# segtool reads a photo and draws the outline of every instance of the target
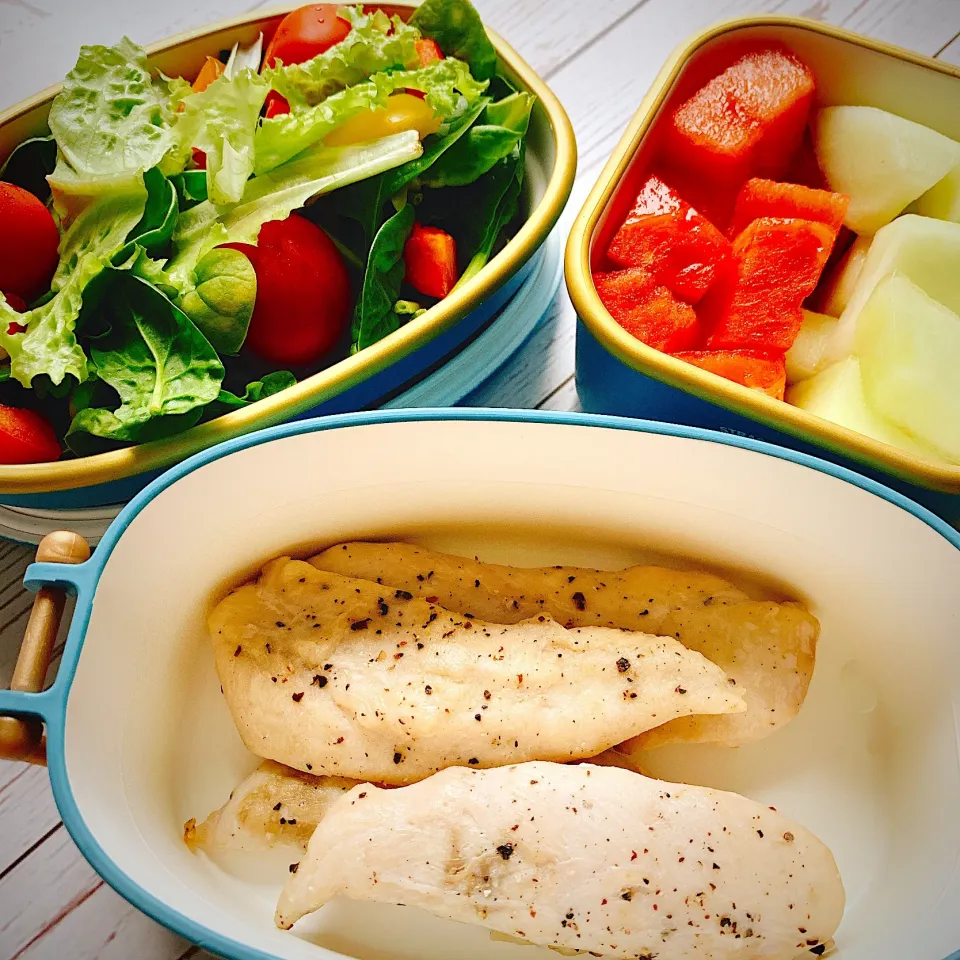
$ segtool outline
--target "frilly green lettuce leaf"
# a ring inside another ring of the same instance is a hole
[[[183,111],[176,124],[177,149],[185,160],[191,148],[196,147],[206,153],[207,189],[208,197],[215,204],[235,203],[242,195],[244,187],[254,168],[254,138],[261,110],[269,88],[267,81],[249,69],[244,69],[231,78],[222,75],[201,92],[185,97]]]
[[[143,171],[158,165],[173,143],[172,122],[179,90],[163,80],[154,81],[150,74],[145,51],[126,37],[115,46],[83,46],[76,65],[65,78],[61,92],[54,99],[49,116],[49,125],[58,147],[57,167],[49,178],[58,210],[65,216],[72,217],[90,200],[107,194],[128,192],[131,184]]]
[[[417,66],[418,58],[415,44],[421,33],[397,17],[392,18],[378,10],[366,14],[360,7],[343,7],[338,14],[351,23],[351,31],[344,40],[305,63],[273,66],[262,73],[273,89],[285,97],[294,113],[304,107],[315,106],[334,93],[361,82],[373,74],[393,68],[408,69]]]
[[[214,404],[207,412],[220,412],[219,407],[223,404],[224,411],[231,409],[237,409],[266,398],[295,385],[297,381],[294,375],[288,371],[275,371],[264,376],[261,380],[248,383],[243,397],[222,388]]]
[[[108,198],[88,207],[79,215],[61,241],[61,259],[52,284],[53,296],[44,304],[23,314],[16,313],[4,300],[0,300],[0,344],[11,357],[11,376],[28,388],[35,377],[45,373],[56,386],[69,374],[82,382],[87,377],[87,359],[76,338],[75,329],[81,308],[84,290],[90,282],[111,265],[113,259],[143,216],[147,195],[141,178],[139,191]],[[9,332],[25,326],[26,332]]]
[[[468,110],[482,95],[487,85],[473,79],[466,63],[449,58],[424,68],[374,74],[367,80],[332,95],[316,106],[263,121],[256,135],[255,171],[259,175],[274,169],[320,141],[344,121],[361,112],[386,106],[387,98],[394,92],[409,89],[423,92],[428,106],[445,122]]]

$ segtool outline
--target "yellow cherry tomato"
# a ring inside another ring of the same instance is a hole
[[[404,131],[416,130],[421,139],[439,129],[441,121],[423,99],[407,93],[401,93],[390,96],[387,107],[358,114],[348,119],[328,135],[324,141],[327,146],[342,146],[375,140]]]

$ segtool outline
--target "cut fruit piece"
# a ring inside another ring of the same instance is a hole
[[[803,322],[796,339],[785,355],[787,381],[792,384],[805,380],[819,373],[824,367],[824,357],[827,345],[838,321],[835,317],[802,309]]]
[[[741,183],[751,176],[781,177],[793,159],[801,141],[815,85],[811,70],[785,48],[773,47],[743,55],[675,110],[666,133],[665,151],[671,161],[714,181]]]
[[[850,195],[851,201],[844,223],[858,234],[873,234],[903,211],[905,207],[932,187],[960,162],[960,144],[927,127],[874,107],[858,106],[832,106],[820,110],[812,120],[813,139],[820,167],[832,189]]]
[[[699,324],[693,308],[677,300],[672,293],[641,268],[631,268],[604,274],[594,274],[595,287],[604,305],[619,325],[637,339],[656,349],[666,352],[688,349],[696,345],[699,338]]]
[[[841,260],[829,271],[819,295],[819,300],[822,312],[836,318],[840,317],[850,300],[867,258],[867,254],[873,241],[870,235],[856,238]]]
[[[753,221],[760,218],[803,219],[822,223],[829,227],[835,238],[842,225],[851,198],[845,195],[789,183],[784,183],[752,177],[743,187],[737,199],[733,220],[728,232],[733,236],[737,236]]]
[[[960,222],[960,163],[951,169],[942,179],[918,199],[915,205],[915,211],[922,216],[956,222]]]
[[[723,234],[732,217],[736,199],[741,183],[723,184],[706,179],[701,175],[677,166],[662,163],[655,165],[651,173],[661,179]]]
[[[675,357],[714,374],[765,394],[779,400],[783,400],[786,381],[785,363],[783,357],[775,357],[743,351],[692,351],[674,353]]]
[[[883,228],[875,235],[854,288],[827,351],[826,361],[831,364],[852,354],[858,316],[877,285],[886,275],[896,272],[911,280],[933,299],[943,304],[956,313],[960,313],[960,284],[958,280],[958,265],[960,261],[960,224],[909,214],[898,218]]]
[[[613,238],[608,249],[608,257],[616,265],[626,267],[641,267],[681,299],[689,303],[696,303],[713,284],[724,264],[732,255],[731,245],[715,227],[660,178],[651,175],[645,183],[624,223]]]
[[[876,440],[918,455],[930,457],[931,453],[909,435],[868,407],[862,387],[860,363],[856,357],[849,357],[813,377],[787,389],[786,401],[810,413]]]
[[[960,463],[960,391],[957,384],[960,367],[960,316],[934,300],[906,277],[894,274],[878,283],[858,320],[855,343],[856,353],[860,360],[864,392],[868,404],[879,413],[951,462]]]
[[[737,278],[723,281],[704,302],[701,318],[708,332],[707,347],[713,349],[744,349],[764,353],[784,352],[792,346],[802,324],[801,304],[817,284],[834,238],[829,227],[812,221],[763,218],[753,222],[734,241]]]

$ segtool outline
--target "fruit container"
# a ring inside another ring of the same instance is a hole
[[[608,243],[627,212],[659,144],[666,116],[743,49],[759,42],[782,44],[812,68],[817,84],[814,106],[845,104],[880,107],[956,139],[960,137],[960,118],[953,106],[960,95],[960,71],[956,67],[821,23],[799,18],[762,16],[724,22],[699,34],[674,52],[649,90],[576,219],[568,241],[565,262],[567,285],[577,313],[576,386],[584,411],[655,419],[713,428],[782,444],[833,460],[899,489],[956,525],[960,525],[960,466],[927,459],[872,439],[736,383],[722,379],[650,347],[625,332],[603,307],[592,280],[591,269],[601,264]]]
[[[569,196],[576,165],[575,137],[564,109],[546,85],[510,45],[491,31],[503,74],[517,87],[537,96],[527,139],[524,221],[502,251],[473,278],[435,306],[378,343],[332,365],[277,394],[162,441],[141,444],[98,455],[25,466],[0,465],[0,534],[34,542],[58,521],[83,524],[96,536],[124,502],[165,468],[216,443],[295,418],[359,410],[384,405],[455,404],[492,374],[521,344],[546,311],[562,277],[560,240],[549,236]],[[294,3],[268,13],[250,13],[148,46],[151,64],[169,76],[194,76],[207,56],[268,34]],[[49,107],[59,88],[54,86],[0,114],[0,161],[21,141],[45,132]],[[385,12],[407,17],[414,6],[383,4]]]
[[[549,960],[553,951],[490,940],[486,931],[399,907],[339,901],[286,934],[273,927],[273,909],[291,857],[216,860],[192,853],[183,842],[183,821],[214,808],[258,762],[243,747],[220,692],[204,622],[212,594],[238,582],[272,556],[308,552],[349,539],[412,539],[429,547],[516,565],[566,563],[615,568],[639,562],[681,562],[765,584],[780,594],[801,598],[822,624],[816,670],[800,716],[770,738],[735,749],[705,745],[667,747],[648,755],[650,774],[741,792],[806,824],[833,850],[847,891],[847,910],[830,956],[842,960],[902,957],[942,960],[960,945],[960,820],[960,762],[953,705],[960,696],[960,594],[960,534],[904,496],[839,466],[757,441],[688,427],[578,414],[446,409],[349,414],[287,424],[226,442],[172,468],[127,504],[92,556],[70,535],[45,541],[25,577],[28,588],[41,589],[15,676],[17,690],[0,693],[0,755],[47,762],[59,810],[72,837],[99,873],[137,908],[219,956],[239,960],[360,958],[446,960]],[[45,691],[44,678],[64,589],[78,594],[57,678]]]

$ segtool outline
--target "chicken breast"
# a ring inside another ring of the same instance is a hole
[[[674,570],[653,566],[636,566],[617,571],[601,571],[572,567],[516,568],[448,555],[406,544],[353,542],[332,547],[309,560],[318,569],[379,582],[435,601],[451,611],[509,625],[542,612],[569,627],[602,626],[644,631],[675,638],[722,668],[744,694],[748,709],[742,713],[705,715],[677,720],[650,731],[624,748],[628,754],[678,742],[703,742],[737,746],[762,739],[798,715],[813,676],[819,621],[798,604],[753,601],[742,590],[712,574]]]
[[[196,819],[188,820],[184,826],[184,841],[193,850],[213,851],[217,849],[260,850],[280,845],[300,846],[304,850],[315,828],[332,804],[359,782],[338,777],[314,776],[271,761],[265,761],[232,791],[227,802],[198,824]]]
[[[259,581],[236,589],[216,606],[209,619],[217,670],[229,708],[245,744],[253,753],[316,775],[325,774],[389,784],[410,783],[451,765],[496,766],[532,759],[567,760],[591,757],[624,740],[678,716],[744,710],[743,696],[721,669],[673,639],[599,627],[568,630],[546,617],[510,625],[493,625],[461,616],[403,592],[321,571],[307,563],[283,558],[269,563]]]
[[[478,925],[537,944],[615,957],[666,960],[790,960],[807,949],[819,953],[840,924],[845,895],[832,853],[813,834],[774,810],[732,793],[660,782],[614,767],[533,762],[494,770],[449,769],[419,784],[395,790],[358,786],[334,805],[311,839],[307,853],[281,892],[275,920],[284,929],[337,896],[417,906],[439,916]]]

